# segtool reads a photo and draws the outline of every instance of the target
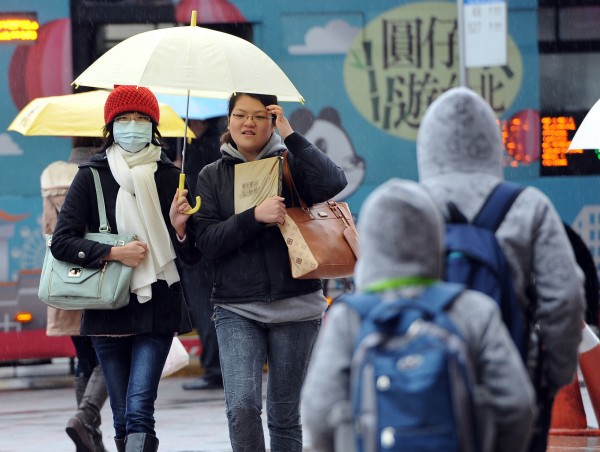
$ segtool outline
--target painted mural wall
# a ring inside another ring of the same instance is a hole
[[[306,0],[299,2],[272,0],[174,0],[179,21],[187,24],[190,11],[199,7],[198,22],[243,21],[253,23],[253,41],[281,66],[306,100],[305,104],[289,103],[283,104],[294,128],[319,145],[346,171],[349,185],[337,198],[347,200],[356,214],[363,200],[380,183],[394,176],[417,180],[415,145],[416,132],[425,109],[438,94],[458,83],[456,5],[455,1],[339,0]],[[35,97],[71,93],[70,83],[76,74],[71,73],[68,1],[3,0],[1,10],[6,11],[36,11],[41,25],[38,42],[33,45],[0,44],[0,72],[6,75],[0,79],[0,275],[0,283],[15,281],[22,270],[40,268],[44,250],[41,229],[40,173],[51,162],[68,158],[71,142],[68,138],[26,137],[5,130],[21,107]],[[504,66],[468,70],[469,84],[490,102],[504,126],[514,119],[539,128],[539,72],[537,52],[537,2],[533,0],[511,0],[508,4],[508,63]],[[600,220],[591,224],[590,213],[600,214],[596,201],[597,177],[567,177],[539,178],[539,134],[533,133],[521,136],[507,127],[503,130],[516,145],[505,154],[506,177],[539,187],[553,200],[564,220],[589,237],[600,238]]]
[[[264,1],[259,8],[251,0],[239,0],[234,2],[248,22],[255,23],[255,43],[265,50],[288,74],[306,100],[304,105],[288,104],[292,123],[298,130],[325,145],[336,161],[349,175],[349,187],[341,194],[356,212],[365,197],[374,187],[390,177],[417,178],[415,147],[416,132],[424,111],[433,99],[443,91],[458,84],[458,68],[456,10],[456,2],[424,1],[409,2],[387,1],[307,1],[292,11],[288,2]],[[471,69],[468,74],[469,85],[487,99],[500,117],[505,120],[518,116],[535,123],[539,104],[537,49],[536,1],[509,1],[508,26],[508,61],[505,66]],[[506,155],[507,178],[538,179],[536,146],[528,145]]]
[[[41,224],[42,204],[40,194],[40,173],[51,162],[68,158],[72,141],[67,138],[28,137],[5,130],[20,110],[33,98],[70,93],[70,83],[72,79],[71,47],[69,9],[67,0],[54,0],[50,2],[27,0],[2,0],[1,12],[36,12],[39,26],[37,43],[20,45],[0,42],[0,105],[0,283],[15,282],[24,270],[39,269],[43,260],[44,247]]]

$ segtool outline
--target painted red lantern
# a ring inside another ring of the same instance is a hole
[[[21,45],[17,46],[10,63],[9,70],[9,83],[11,95],[15,104],[19,110],[32,100],[38,97],[42,97],[68,94],[72,92],[70,85],[73,79],[72,64],[71,23],[69,17],[49,22],[41,26],[39,30],[38,39],[35,44]]]

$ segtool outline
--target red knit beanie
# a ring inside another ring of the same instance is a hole
[[[105,103],[104,110],[104,116],[105,124],[109,123],[119,114],[132,111],[142,113],[148,115],[155,123],[159,123],[160,111],[157,99],[149,89],[144,87],[138,87],[131,85],[119,85],[110,93]]]

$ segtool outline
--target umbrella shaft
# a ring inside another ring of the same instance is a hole
[[[184,137],[182,149],[182,161],[181,166],[182,172],[184,172],[185,152],[186,151],[187,139],[188,122],[189,114],[189,104],[190,92],[189,90],[187,91],[186,108],[185,124]]]

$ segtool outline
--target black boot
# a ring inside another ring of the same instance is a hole
[[[125,452],[125,439],[114,438],[114,441],[117,448],[117,452]]]
[[[85,427],[85,426],[75,415],[67,421],[66,432],[75,444],[77,452],[94,452],[94,444],[90,434]],[[77,404],[78,408],[81,404],[89,378],[84,376],[76,376],[74,382],[74,386]]]
[[[107,398],[107,392],[102,372],[100,366],[96,366],[87,382],[83,395],[80,400],[79,408],[76,414],[68,421],[66,430],[68,434],[75,443],[77,447],[77,452],[106,452],[102,440],[102,435],[99,427],[101,423],[100,411]],[[76,377],[76,394],[79,385],[83,384],[83,377]]]
[[[153,435],[145,433],[133,433],[128,435],[125,440],[125,452],[156,452],[158,449],[159,441],[157,437]]]

